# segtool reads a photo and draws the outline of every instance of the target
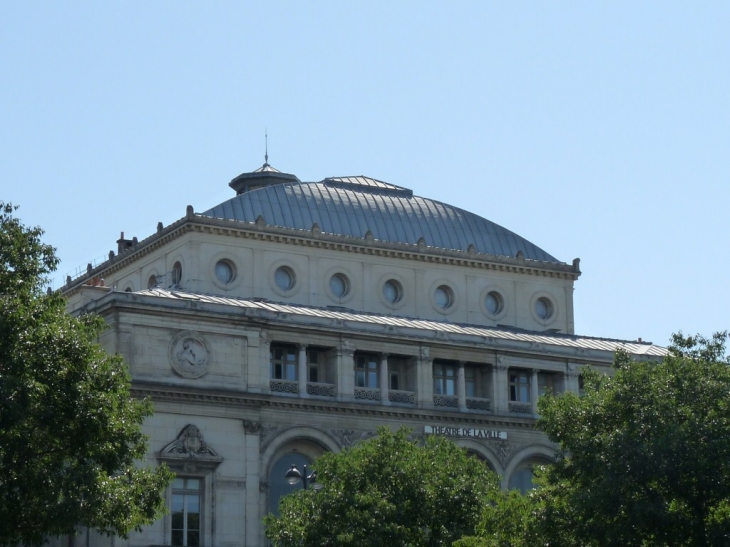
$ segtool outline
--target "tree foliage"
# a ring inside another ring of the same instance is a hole
[[[408,438],[409,431],[405,428],[393,433],[389,428],[380,428],[376,437],[336,454],[327,453],[316,461],[317,480],[324,486],[321,491],[303,490],[281,498],[279,518],[270,514],[265,520],[267,537],[278,547],[300,546],[333,547],[447,546],[463,535],[472,533],[483,507],[499,490],[497,477],[480,460],[468,456],[465,450],[442,437],[428,436],[424,443]]]
[[[672,349],[662,362],[633,362],[626,353],[616,354],[613,377],[585,369],[584,374],[585,396],[569,393],[541,398],[539,427],[560,447],[555,464],[544,468],[537,480],[538,488],[519,499],[504,498],[485,510],[477,539],[466,545],[487,547],[532,545],[569,546],[730,546],[730,369],[725,349],[727,333],[718,333],[713,338],[674,336]],[[498,542],[519,524],[524,532],[506,543]]]
[[[74,318],[65,312],[65,299],[57,293],[44,294],[48,276],[59,264],[54,249],[41,241],[42,229],[25,227],[13,214],[15,207],[0,202],[0,545],[22,544],[40,544],[49,536],[73,533],[76,525],[85,525],[122,536],[158,518],[164,507],[163,491],[172,477],[167,468],[139,468],[134,464],[146,455],[146,439],[140,431],[141,422],[153,411],[150,404],[130,397],[130,377],[121,358],[108,355],[96,342],[105,325],[100,318],[89,316]]]

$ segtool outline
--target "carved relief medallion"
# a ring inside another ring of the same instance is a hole
[[[198,333],[191,331],[183,331],[177,335],[171,340],[169,348],[169,358],[174,371],[182,377],[191,379],[198,378],[207,373],[209,367],[210,357],[210,351],[207,343],[203,337]]]

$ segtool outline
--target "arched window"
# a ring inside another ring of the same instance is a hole
[[[279,458],[271,467],[269,477],[268,510],[278,517],[279,513],[278,505],[281,497],[302,488],[301,482],[294,485],[290,485],[285,477],[286,472],[290,469],[292,465],[296,465],[300,472],[303,472],[303,465],[308,465],[308,473],[311,472],[311,460],[300,453],[294,452],[290,452]]]
[[[540,459],[531,459],[523,463],[516,469],[512,473],[509,480],[509,489],[519,490],[523,494],[534,488],[533,480],[534,476],[533,467],[541,465],[549,465],[548,461]]]
[[[172,269],[171,276],[172,286],[179,286],[182,280],[182,267],[180,262],[175,262]]]

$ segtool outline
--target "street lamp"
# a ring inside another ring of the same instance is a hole
[[[307,471],[307,466],[303,464],[303,473],[299,471],[294,463],[285,475],[285,477],[290,485],[294,485],[301,480],[302,481],[303,489],[307,489],[311,482],[313,490],[320,490],[324,487],[321,483],[316,483],[316,471],[312,471],[308,476]]]

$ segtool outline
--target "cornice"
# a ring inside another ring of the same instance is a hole
[[[447,411],[440,412],[428,409],[414,409],[399,407],[307,399],[241,392],[230,392],[214,391],[209,388],[196,389],[133,381],[131,391],[133,396],[139,398],[149,398],[154,402],[165,402],[182,404],[222,406],[227,409],[254,410],[276,410],[293,411],[321,415],[370,417],[377,420],[392,419],[428,422],[469,424],[486,427],[505,427],[527,429],[534,429],[536,419],[515,416],[485,415]]]
[[[415,245],[374,240],[369,232],[361,238],[322,233],[316,224],[308,231],[266,225],[261,218],[254,223],[208,217],[193,213],[189,205],[187,215],[139,242],[135,242],[130,249],[116,255],[111,251],[109,259],[74,279],[68,279],[61,291],[68,296],[77,292],[86,280],[99,276],[108,276],[188,233],[193,232],[238,237],[248,239],[367,255],[483,269],[532,276],[555,277],[574,281],[581,275],[578,258],[572,264],[545,262],[525,259],[521,256],[512,258],[477,252],[473,247],[466,251],[429,247],[421,241]]]
[[[350,339],[377,340],[395,340],[419,345],[426,344],[433,346],[467,348],[498,353],[502,355],[545,360],[569,360],[574,363],[609,366],[613,361],[613,352],[595,349],[578,348],[561,345],[542,344],[528,341],[487,337],[473,334],[457,334],[428,330],[419,333],[416,329],[385,324],[378,330],[371,328],[358,328],[358,323],[328,318],[313,318],[309,315],[302,315],[252,308],[236,308],[232,310],[223,303],[203,303],[192,300],[171,300],[152,296],[121,292],[109,292],[103,297],[90,302],[77,312],[92,312],[104,316],[112,310],[116,313],[120,312],[141,313],[162,317],[174,313],[179,320],[183,315],[200,321],[204,316],[208,321],[221,322],[228,326],[237,325],[258,328],[264,327],[284,331],[296,331],[298,335],[305,336],[309,332],[320,335],[324,329],[334,337],[344,336]],[[641,355],[636,355],[636,359],[642,359]]]

